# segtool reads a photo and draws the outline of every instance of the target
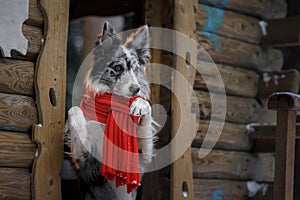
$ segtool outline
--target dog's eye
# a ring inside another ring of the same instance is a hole
[[[114,69],[116,72],[120,72],[124,70],[122,69],[124,69],[122,65],[116,65],[115,67],[114,65]]]

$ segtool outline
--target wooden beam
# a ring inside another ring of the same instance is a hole
[[[30,95],[30,96],[34,95],[34,86],[33,88],[34,82],[34,64],[33,62],[23,61],[8,59],[0,59],[0,92],[3,93],[17,94],[26,95]]]
[[[0,168],[0,199],[4,199],[25,200],[30,200],[31,198],[31,190],[30,186],[31,182],[30,172],[28,169],[14,168]]]
[[[65,115],[66,71],[66,55],[68,24],[69,0],[64,0],[55,1],[47,0],[40,0],[40,4],[42,8],[43,14],[47,20],[44,25],[45,37],[44,45],[40,54],[36,67],[36,80],[35,85],[39,119],[38,124],[33,126],[33,139],[38,143],[38,155],[33,164],[33,181],[32,198],[37,200],[41,199],[46,200],[61,200],[61,190],[60,173],[63,155],[63,134]]]
[[[249,97],[256,97],[258,93],[259,74],[254,71],[233,67],[226,65],[216,64],[217,67],[223,81],[226,93],[231,95]],[[209,63],[205,64],[204,63],[201,65],[206,65],[205,72],[201,73],[202,74],[196,73],[194,85],[195,89],[202,89],[207,90],[207,81],[210,85],[209,88],[217,92],[221,86],[217,84],[217,76],[214,72],[215,66]]]
[[[274,180],[274,176],[275,160],[274,153],[250,154],[252,153],[242,152],[228,151],[214,150],[209,153],[205,158],[199,158],[199,149],[193,147],[192,151],[193,169],[195,179],[196,178],[205,178],[220,179],[247,180],[251,180],[263,182],[271,182]]]
[[[171,100],[171,106],[172,110],[171,114],[172,118],[171,137],[174,138],[178,130],[180,124],[182,128],[178,134],[190,134],[186,138],[191,138],[193,134],[193,130],[196,122],[196,116],[191,115],[190,111],[192,108],[192,88],[189,86],[194,84],[195,70],[194,66],[187,67],[187,62],[188,58],[183,58],[177,54],[175,64],[176,72],[184,76],[186,82],[182,82],[178,74],[173,73],[172,92],[177,92],[176,96],[173,93]],[[172,164],[171,173],[171,199],[186,200],[190,200],[194,199],[194,194],[192,172],[191,149],[190,146],[179,159]],[[174,30],[181,32],[195,40],[196,38],[195,31],[196,33],[195,12],[194,8],[197,4],[196,0],[174,0]],[[189,63],[196,64],[196,53],[197,48],[196,44],[192,45],[184,45],[181,38],[175,38],[175,46],[176,52],[181,52],[185,50],[186,56],[189,55]],[[180,141],[176,140],[171,148],[171,157],[174,157],[177,150],[185,141]],[[182,104],[180,106],[176,98],[179,98]]]
[[[295,138],[296,116],[296,110],[277,110],[277,123],[276,146],[276,157],[275,170],[274,193],[274,200],[280,200],[284,199],[287,200],[293,200],[294,182],[294,171],[295,149]]]
[[[0,134],[0,166],[3,167],[9,167],[28,168],[32,166],[32,162],[33,162],[36,150],[36,145],[31,139],[29,134],[27,133],[21,133],[13,132],[1,131]]]
[[[279,93],[274,93],[274,94],[270,96],[267,103],[268,109],[277,110],[300,110],[300,95],[294,94],[295,93],[283,92],[277,92]]]
[[[248,192],[247,185],[246,181],[238,181],[219,179],[194,179],[195,196],[195,200],[215,200],[220,199],[229,200],[248,200]]]
[[[241,151],[249,151],[252,147],[252,143],[249,136],[246,126],[241,124],[236,124],[225,122],[222,132],[217,142],[214,147],[214,149],[238,150]],[[210,121],[206,120],[201,120],[199,125],[198,132],[194,140],[193,141],[193,147],[198,147],[200,148],[203,142],[207,132]],[[214,134],[218,134],[216,133],[211,133]],[[210,141],[213,142],[215,141]]]
[[[25,24],[40,27],[42,27],[44,22],[43,16],[39,7],[38,6],[38,0],[29,0],[29,18],[26,22],[25,20]]]
[[[276,92],[285,92],[298,93],[299,89],[300,81],[300,76],[298,71],[294,69],[290,69],[292,70],[285,70],[277,72],[265,72],[261,74],[260,73],[259,84],[259,91],[258,96],[260,99],[264,99],[268,97],[272,94]]]
[[[202,61],[206,61],[211,62],[210,58],[215,62],[243,68],[255,70],[260,71],[278,71],[282,69],[283,63],[283,56],[281,51],[276,49],[264,49],[258,45],[251,44],[222,36],[207,32],[203,31],[197,31],[197,40],[200,45],[204,48],[210,57],[208,57],[206,53],[199,51],[198,55],[198,59]]]
[[[272,47],[281,47],[296,46],[300,46],[300,18],[299,16],[297,17],[289,17],[281,19],[278,19],[268,20],[267,23],[268,24],[266,28],[267,32],[267,35],[263,37],[261,42],[263,46]]]
[[[196,16],[196,20],[197,30],[204,31],[220,35],[227,37],[252,43],[259,44],[262,36],[261,28],[259,24],[259,20],[256,18],[244,15],[244,14],[229,11],[218,8],[213,7],[203,4],[198,4],[197,8]]]
[[[0,129],[3,130],[22,131],[27,132],[31,130],[32,125],[37,123],[37,111],[34,99],[30,97],[18,95],[0,93]]]
[[[265,19],[283,18],[286,16],[287,10],[287,3],[283,0],[276,0],[272,1],[268,0],[264,1],[258,0],[250,0],[246,1],[234,0],[227,1],[205,0],[199,0],[199,2],[204,3],[222,8],[239,12],[258,17]]]

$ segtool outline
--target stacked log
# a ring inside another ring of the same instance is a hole
[[[0,140],[0,199],[32,199],[31,190],[31,170],[37,147],[33,141],[31,135],[32,129],[32,125],[38,123],[37,107],[35,100],[34,82],[35,72],[35,64],[42,45],[43,25],[44,22],[42,14],[38,6],[38,0],[29,0],[29,17],[24,23],[22,28],[23,34],[28,41],[27,53],[23,55],[14,50],[11,51],[12,58],[5,58],[0,54]]]
[[[263,79],[263,73],[272,76],[275,71],[281,70],[283,63],[283,56],[279,50],[270,48],[266,49],[260,46],[262,31],[258,21],[263,19],[278,18],[284,17],[286,13],[286,4],[284,0],[268,1],[262,1],[258,0],[244,1],[233,0],[229,1],[199,0],[199,4],[195,8],[195,13],[197,29],[197,39],[202,49],[197,56],[198,60],[201,65],[213,66],[212,59],[221,75],[226,93],[227,107],[226,116],[223,130],[217,142],[211,152],[203,159],[198,153],[205,138],[211,120],[222,120],[222,107],[218,106],[218,99],[224,97],[218,93],[221,86],[212,81],[218,77],[208,68],[202,73],[196,74],[194,86],[198,98],[200,111],[200,122],[197,135],[193,142],[192,153],[195,199],[204,200],[216,199],[221,196],[225,200],[235,200],[248,199],[247,181],[252,181],[272,183],[274,175],[274,153],[255,153],[251,152],[253,145],[249,135],[248,125],[252,123],[269,122],[274,122],[276,114],[267,111],[262,98],[260,102],[259,97],[265,97],[267,93],[274,92],[274,83],[270,83],[267,88]],[[211,95],[215,97],[217,106],[212,110]],[[279,80],[279,85],[289,85],[283,81]],[[286,76],[293,77],[294,73],[288,72]],[[203,48],[211,58],[203,54]],[[214,116],[212,119],[212,112],[214,112]]]

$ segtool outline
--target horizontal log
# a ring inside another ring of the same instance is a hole
[[[25,200],[30,200],[31,198],[31,181],[29,169],[13,168],[0,168],[0,199],[4,199]]]
[[[32,62],[15,60],[11,59],[0,59],[0,92],[3,93],[17,94],[28,95],[34,95],[34,63]]]
[[[207,156],[203,158],[199,158],[199,149],[193,148],[192,150],[193,172],[195,178],[204,178],[242,180],[251,180],[263,182],[272,182],[274,178],[275,160],[274,153],[269,153],[253,154],[245,152],[224,151],[218,150],[212,150]]]
[[[202,31],[197,33],[197,41],[204,49],[207,53],[203,53],[203,49],[199,49],[197,57],[198,60],[211,61],[210,56],[214,62],[219,63],[260,71],[278,71],[282,69],[283,63],[283,56],[281,51],[276,49],[263,49],[261,46],[247,43],[237,40],[225,37],[211,33]]]
[[[16,167],[20,168],[21,167],[28,168],[32,166],[32,162],[33,162],[36,150],[36,146],[35,144],[31,139],[29,134],[27,133],[20,133],[12,132],[0,131],[0,166],[3,167]]]
[[[24,24],[22,30],[25,37],[28,41],[28,45],[27,52],[25,56],[20,54],[20,53],[15,50],[12,50],[11,52],[12,58],[15,58],[23,60],[29,60],[33,61],[37,59],[38,54],[40,51],[42,43],[42,37],[43,37],[42,33],[42,29],[38,27],[31,26]],[[0,58],[4,56],[0,54]]]
[[[228,37],[252,43],[259,44],[262,37],[262,33],[261,28],[259,24],[259,20],[256,18],[244,15],[239,13],[228,11],[221,9],[202,4],[199,4],[196,9],[196,23],[198,31],[204,31],[217,34]]]
[[[242,151],[248,151],[252,148],[252,144],[247,130],[245,125],[235,124],[226,122],[224,125],[223,129],[220,136],[217,141],[217,142],[214,147],[214,149],[239,150]],[[201,147],[202,144],[206,135],[208,128],[210,122],[206,120],[200,120],[200,122],[197,134],[192,144],[193,147]],[[209,134],[217,134],[219,133],[212,132]],[[210,142],[215,142],[213,141],[207,141]]]
[[[36,26],[40,27],[43,26],[44,20],[43,21],[43,16],[40,9],[39,10],[38,4],[38,0],[30,0],[29,3],[29,17],[27,21],[25,21],[25,24],[29,25]]]
[[[199,2],[204,3],[222,8],[239,12],[263,18],[264,19],[283,18],[286,16],[287,10],[287,5],[286,1],[282,0],[250,0],[246,1],[234,0],[227,1],[205,0],[199,0]]]
[[[285,92],[298,93],[299,89],[300,81],[300,76],[298,71],[296,70],[283,70],[285,71],[275,72],[267,72],[263,73],[260,75],[259,88],[259,92],[258,97],[262,99],[268,97],[272,94],[276,92]]]
[[[294,94],[295,93],[283,92],[277,92],[279,93],[275,93],[269,97],[267,104],[268,109],[279,110],[279,109],[286,110],[300,110],[300,95]]]
[[[197,200],[215,200],[219,199],[226,200],[248,200],[248,195],[247,182],[243,181],[222,180],[206,179],[194,179],[194,199]]]
[[[34,99],[30,97],[18,95],[0,93],[0,129],[3,130],[22,131],[26,131],[24,132],[30,131],[33,124],[37,124],[38,120],[37,114],[37,110]]]
[[[259,78],[259,74],[257,72],[253,71],[225,65],[218,64],[217,69],[221,76],[224,85],[219,85],[217,79],[218,81],[219,74],[216,74],[216,68],[211,64],[207,62],[203,62],[199,67],[206,70],[201,71],[201,75],[198,71],[195,76],[194,87],[197,89],[203,89],[207,90],[208,86],[211,92],[215,91],[217,92],[220,88],[225,87],[226,94],[249,97],[256,97],[258,93]]]

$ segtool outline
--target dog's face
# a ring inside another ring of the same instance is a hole
[[[105,22],[102,33],[99,37],[94,50],[94,64],[87,77],[87,83],[89,88],[95,92],[98,93],[110,92],[121,96],[130,97],[138,95],[148,99],[150,91],[148,81],[144,73],[144,69],[148,64],[150,53],[149,54],[148,33],[148,26],[143,26],[123,41],[116,35],[111,25],[107,22]]]

